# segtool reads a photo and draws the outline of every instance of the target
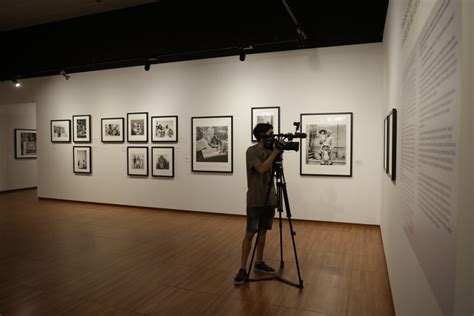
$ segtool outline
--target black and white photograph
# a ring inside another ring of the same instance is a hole
[[[302,132],[307,134],[307,138],[301,141],[300,166],[300,175],[307,175],[338,176],[352,176],[352,113],[324,113],[322,114],[301,114],[301,126]]]
[[[71,142],[71,120],[51,120],[50,124],[51,128],[51,142],[56,143],[67,143]]]
[[[127,126],[128,136],[127,138],[128,142],[148,142],[148,112],[138,112],[136,113],[127,113]]]
[[[152,147],[152,177],[174,177],[174,147]]]
[[[148,147],[127,147],[127,172],[129,176],[148,176]]]
[[[80,142],[87,143],[91,142],[91,115],[77,115],[73,116],[73,141],[76,143]]]
[[[91,158],[91,146],[73,146],[73,162],[74,164],[73,169],[74,173],[79,173],[90,174],[92,173]]]
[[[388,171],[387,173],[391,180],[394,181],[396,180],[396,154],[397,132],[397,111],[394,107],[388,116],[388,142],[387,140],[388,148]]]
[[[15,159],[37,159],[37,149],[36,145],[37,141],[37,135],[35,129],[15,129],[14,132],[15,156]]]
[[[102,142],[106,143],[109,142],[124,142],[124,118],[102,118],[101,120],[102,132],[101,137],[102,135]]]
[[[280,107],[251,107],[251,138],[252,142],[258,142],[253,134],[253,130],[257,124],[262,123],[267,123],[273,125],[274,134],[280,133]]]
[[[384,127],[383,146],[384,150],[383,157],[383,166],[386,173],[388,173],[388,162],[389,158],[388,153],[389,152],[388,147],[388,133],[389,135],[388,127],[389,129],[388,121],[389,119],[387,115],[384,120]]]
[[[151,126],[152,136],[151,138],[152,142],[178,142],[178,116],[152,116],[151,119]]]
[[[233,128],[232,124],[233,120],[233,116],[216,116],[212,117],[192,117],[192,171],[233,173]]]

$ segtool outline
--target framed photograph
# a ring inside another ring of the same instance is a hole
[[[87,143],[91,142],[91,115],[75,115],[77,116],[73,116],[73,142],[80,142]]]
[[[148,176],[148,147],[127,147],[127,172],[129,176]]]
[[[212,117],[191,117],[192,133],[192,172],[208,172],[233,173],[233,116],[214,116]]]
[[[317,113],[315,114],[301,114],[301,131],[307,134],[307,138],[301,140],[300,163],[300,175],[333,176],[352,177],[352,137],[353,113]]]
[[[127,126],[128,136],[127,138],[128,142],[148,142],[148,112],[140,112],[138,113],[127,113]]]
[[[151,129],[152,133],[151,140],[153,142],[178,142],[178,116],[152,116],[151,119]]]
[[[51,142],[56,143],[67,143],[71,142],[71,120],[51,120],[50,124],[51,128]]]
[[[124,142],[124,118],[101,118],[101,141],[105,143],[110,142]]]
[[[397,133],[397,110],[393,108],[388,117],[388,171],[388,175],[392,181],[396,181],[396,155]]]
[[[73,164],[74,162],[73,169],[74,173],[92,174],[91,155],[91,146],[73,146]]]
[[[274,134],[280,133],[280,107],[251,107],[251,138],[252,142],[257,142],[257,140],[253,134],[253,130],[257,124],[262,123],[268,123],[273,126]]]
[[[389,160],[388,151],[389,153],[388,146],[388,136],[389,132],[388,127],[388,121],[389,119],[387,115],[384,120],[384,132],[383,143],[384,149],[383,160],[383,164],[385,172],[388,173],[388,166]]]
[[[14,132],[15,155],[15,159],[37,159],[36,136],[36,129],[15,129]]]
[[[174,147],[152,147],[152,177],[174,177]]]

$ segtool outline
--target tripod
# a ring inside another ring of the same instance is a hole
[[[249,270],[247,276],[247,281],[261,281],[275,279],[296,287],[302,289],[304,286],[301,277],[295,241],[294,237],[296,233],[293,228],[291,217],[292,217],[288,197],[285,178],[284,176],[282,158],[283,153],[282,151],[274,161],[272,173],[267,193],[267,203],[273,184],[273,180],[276,179],[277,191],[277,207],[279,215],[279,226],[280,248],[280,264],[279,269],[274,276],[255,279],[251,279],[250,276],[253,262],[260,235],[260,229],[259,229],[253,250]],[[283,258],[283,247],[282,224],[283,201],[284,202],[286,213],[288,219],[297,269],[299,284],[285,279],[281,276],[285,265]]]

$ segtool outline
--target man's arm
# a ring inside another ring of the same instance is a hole
[[[262,174],[270,170],[271,170],[273,162],[273,161],[276,157],[281,151],[275,147],[269,157],[259,164],[254,167],[256,171],[260,174]]]

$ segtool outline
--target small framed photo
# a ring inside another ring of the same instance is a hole
[[[300,175],[334,176],[352,177],[352,133],[353,113],[316,113],[314,114],[301,114],[301,125],[302,132],[307,134],[307,138],[301,141],[300,162]]]
[[[389,132],[388,127],[389,129],[388,121],[389,119],[387,115],[384,120],[384,132],[383,143],[384,149],[383,162],[383,166],[386,173],[388,173],[389,156],[388,153],[389,152],[388,147],[388,138]]]
[[[393,182],[396,180],[396,157],[397,135],[397,111],[394,107],[388,116],[388,139],[387,143],[388,145],[388,171],[387,173]]]
[[[73,140],[75,143],[80,142],[87,143],[91,142],[91,115],[75,115],[77,116],[73,116]]]
[[[260,123],[268,123],[273,126],[274,134],[280,133],[280,107],[251,107],[251,138],[252,142],[257,142],[257,140],[253,134],[253,131],[256,125]]]
[[[233,116],[214,116],[212,117],[194,117],[191,119],[192,127],[192,172],[208,172],[233,173]]]
[[[129,176],[148,176],[148,147],[127,147],[127,172]]]
[[[136,113],[127,113],[127,126],[128,136],[127,138],[128,142],[148,142],[148,112],[138,112]]]
[[[91,146],[73,146],[73,164],[74,162],[73,169],[74,173],[92,174],[91,155]]]
[[[152,133],[151,142],[178,142],[178,116],[152,116],[151,119],[151,129]]]
[[[56,143],[67,143],[71,142],[71,120],[51,120],[50,124],[51,128],[51,142]]]
[[[152,147],[152,177],[174,177],[174,147]]]
[[[103,143],[112,142],[124,142],[124,118],[101,118],[101,139]]]
[[[37,148],[36,144],[37,140],[36,129],[15,129],[14,132],[15,156],[15,159],[37,159]]]

